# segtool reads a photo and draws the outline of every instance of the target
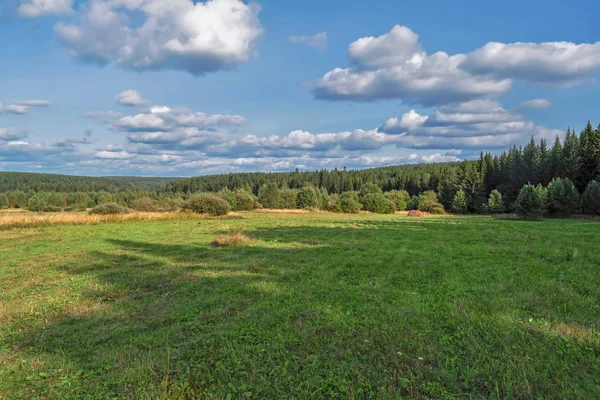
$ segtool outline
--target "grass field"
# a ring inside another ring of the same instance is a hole
[[[566,220],[531,222],[496,220],[486,217],[456,217],[412,219],[402,215],[367,215],[245,213],[221,219],[172,217],[166,220],[97,221],[80,226],[72,223],[0,229],[0,399],[110,399],[265,398],[273,399],[362,398],[436,398],[600,399],[600,223],[592,221]]]

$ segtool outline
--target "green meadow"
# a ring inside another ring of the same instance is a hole
[[[431,217],[415,219],[400,215],[247,212],[221,218],[177,217],[167,220],[9,228],[0,230],[0,399],[367,399],[600,399],[600,229],[599,222],[573,219],[532,222],[493,219],[489,217]]]

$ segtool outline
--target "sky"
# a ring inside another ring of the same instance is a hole
[[[190,176],[231,172],[307,170],[342,168],[368,168],[386,165],[451,161],[476,158],[482,150],[498,154],[510,146],[526,144],[532,136],[552,142],[570,127],[581,130],[600,108],[600,31],[597,20],[600,4],[594,0],[419,1],[375,0],[318,1],[164,0],[0,0],[0,171],[20,171],[91,175]]]

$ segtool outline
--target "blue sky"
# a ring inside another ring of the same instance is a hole
[[[571,126],[580,130],[589,119],[594,119],[600,104],[600,37],[595,16],[600,13],[600,5],[591,0],[418,2],[378,1],[329,2],[308,0],[297,2],[267,0],[251,3],[233,0],[198,2],[183,0],[4,0],[0,5],[0,170],[100,175],[184,176],[243,171],[309,170],[338,167],[362,168],[403,163],[450,161],[474,157],[481,150],[498,153],[512,144],[523,144],[532,136],[551,140]]]

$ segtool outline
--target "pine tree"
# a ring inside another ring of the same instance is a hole
[[[577,135],[569,128],[566,134],[563,145],[563,150],[561,162],[559,163],[558,172],[559,177],[563,178],[567,178],[574,182],[577,181],[577,174],[579,167],[579,141]]]
[[[552,177],[559,177],[558,173],[559,167],[561,163],[563,150],[561,141],[559,136],[557,135],[553,146],[550,152],[549,163],[548,170],[549,168],[549,175]]]
[[[578,152],[579,156],[578,172],[577,174],[576,185],[579,191],[583,193],[589,182],[593,180],[600,172],[600,165],[599,161],[600,149],[600,140],[597,136],[598,131],[594,130],[590,121],[582,132],[581,132]]]
[[[521,218],[535,220],[539,219],[543,216],[544,210],[544,204],[539,192],[533,185],[527,184],[521,189],[515,203],[515,208],[517,213]]]

